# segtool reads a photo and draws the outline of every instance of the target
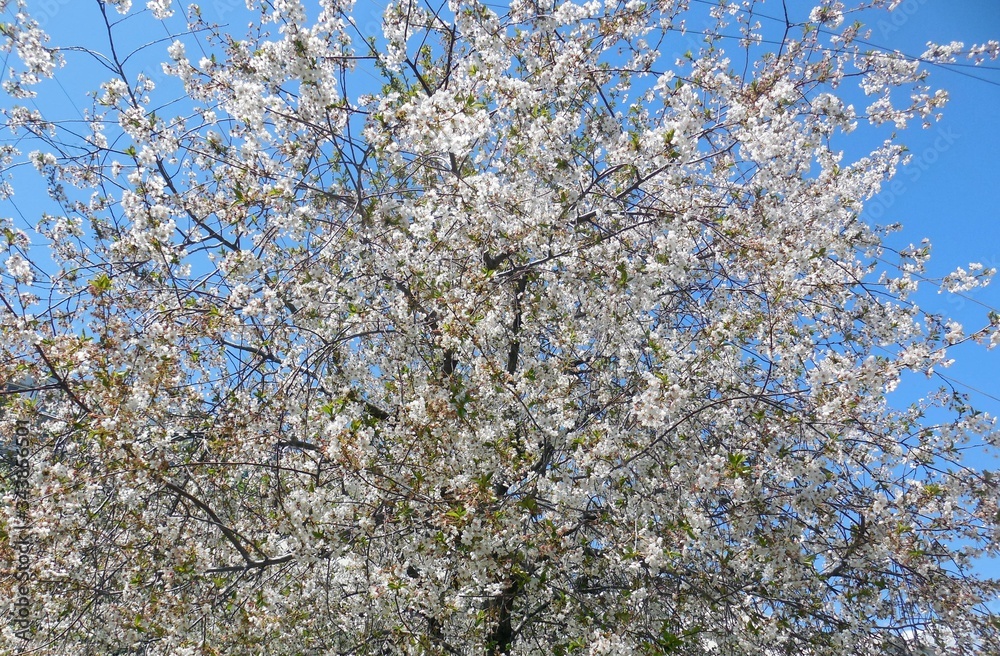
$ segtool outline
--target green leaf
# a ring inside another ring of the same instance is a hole
[[[101,295],[111,289],[112,285],[112,279],[106,274],[103,273],[90,281],[91,291],[97,295]]]

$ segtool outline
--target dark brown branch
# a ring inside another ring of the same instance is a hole
[[[515,289],[514,302],[515,315],[511,330],[512,334],[512,340],[509,348],[506,371],[512,376],[516,371],[518,363],[520,345],[519,336],[522,324],[522,316],[521,297],[525,292],[527,284],[527,276],[522,276],[518,281]]]
[[[497,623],[487,638],[487,644],[489,656],[499,656],[510,653],[516,634],[512,622],[514,601],[520,592],[523,585],[520,579],[515,577],[508,585],[495,603],[499,609],[499,615]]]
[[[85,404],[81,400],[72,390],[66,380],[58,374],[55,367],[44,352],[40,345],[35,344],[35,349],[47,366],[52,376],[57,382],[60,389],[81,409],[88,414],[92,414],[91,409]]]
[[[209,572],[241,571],[249,569],[257,569],[289,562],[293,559],[293,554],[287,554],[276,558],[268,556],[258,547],[226,525],[210,506],[182,488],[165,480],[162,485],[174,493],[195,505],[207,515],[210,521],[218,527],[228,541],[239,553],[246,562],[241,566],[235,566],[210,569]],[[259,560],[255,560],[244,544],[248,544],[264,557]]]

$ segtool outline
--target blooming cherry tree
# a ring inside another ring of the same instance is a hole
[[[30,614],[23,624],[12,607],[0,640],[3,651],[45,654],[998,654],[1000,620],[986,608],[1000,588],[971,570],[974,558],[998,554],[998,477],[962,461],[968,441],[994,442],[993,421],[947,388],[904,410],[886,402],[903,373],[946,366],[950,345],[991,339],[995,318],[975,333],[911,303],[928,252],[923,245],[889,256],[881,232],[859,216],[906,155],[895,136],[853,162],[840,148],[858,124],[932,123],[947,96],[930,88],[920,63],[866,46],[861,22],[891,3],[879,0],[854,8],[830,0],[797,17],[772,6],[782,25],[761,26],[756,4],[519,0],[500,6],[470,0],[389,2],[379,35],[365,33],[347,0],[247,0],[255,19],[245,34],[212,24],[197,5],[95,1],[91,11],[108,38],[103,47],[52,45],[20,1],[7,0],[6,48],[21,61],[7,78],[7,162],[28,162],[44,176],[54,208],[30,230],[4,219],[0,362],[5,437],[30,421]],[[30,98],[69,56],[94,57],[103,68],[81,122],[52,121]],[[995,44],[935,46],[925,60],[995,59]],[[176,34],[128,53],[120,46],[148,24]],[[952,288],[982,283],[991,272],[972,266],[947,281]],[[12,503],[0,526],[9,536],[18,522]],[[21,581],[5,568],[0,586],[14,593]],[[162,52],[162,72],[134,62]]]

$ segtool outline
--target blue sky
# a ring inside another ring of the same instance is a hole
[[[1000,270],[1000,218],[998,164],[1000,157],[1000,113],[1000,60],[976,68],[931,66],[931,83],[949,90],[950,100],[942,120],[929,129],[907,132],[903,138],[914,157],[910,165],[899,174],[896,190],[886,190],[867,209],[868,217],[882,223],[901,222],[905,228],[888,241],[899,247],[928,238],[933,246],[928,276],[940,277],[957,267],[974,261]],[[994,0],[908,0],[900,6],[894,19],[875,22],[870,41],[907,54],[920,54],[928,41],[945,43],[956,40],[970,44],[1000,38],[1000,4]],[[944,373],[962,384],[978,406],[1000,416],[1000,348],[987,353],[982,347],[956,349],[956,363]],[[1000,308],[1000,278],[992,286],[966,293],[969,299],[939,293],[929,284],[916,298],[922,308],[957,318],[968,330],[984,326],[988,307]]]

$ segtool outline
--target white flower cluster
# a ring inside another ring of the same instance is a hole
[[[962,459],[971,442],[997,443],[993,419],[947,389],[896,411],[889,396],[911,370],[931,375],[959,348],[1000,344],[999,318],[979,331],[921,311],[911,299],[926,274],[928,243],[903,249],[897,269],[884,267],[884,235],[860,219],[866,202],[891,181],[906,152],[894,137],[856,158],[843,139],[861,123],[928,121],[947,99],[912,58],[873,50],[853,20],[859,5],[833,0],[797,6],[777,28],[748,3],[515,1],[501,9],[478,0],[394,0],[370,27],[350,0],[248,0],[248,15],[228,1],[180,12],[170,1],[150,0],[121,20],[131,3],[107,1],[93,10],[115,74],[94,81],[82,123],[49,122],[46,101],[5,111],[6,126],[25,148],[2,150],[3,167],[41,175],[58,210],[40,219],[34,245],[13,219],[0,221],[7,249],[0,284],[0,380],[6,381],[0,439],[21,439],[23,419],[30,427],[30,507],[9,504],[5,527],[30,526],[35,633],[0,632],[1,653],[294,654],[874,654],[939,647],[979,654],[997,634],[986,586],[969,574],[968,563],[997,549],[998,482]],[[20,16],[3,33],[29,73],[7,85],[16,96],[30,77],[52,74],[59,60],[29,17]],[[126,47],[147,29],[165,37],[166,61],[139,74]],[[945,277],[942,288],[958,293],[986,283],[993,271],[975,263]],[[993,57],[998,46],[929,46],[926,60]],[[847,83],[861,83],[869,108],[855,108]],[[0,591],[16,597],[15,578],[5,578]],[[860,2],[875,13],[889,1]]]
[[[30,262],[20,254],[14,254],[8,258],[5,265],[8,272],[16,281],[25,285],[31,285],[34,279],[34,274]]]
[[[172,6],[173,4],[172,0],[148,0],[146,7],[151,11],[154,17],[158,20],[164,20],[172,16],[173,14]]]
[[[975,288],[987,286],[995,273],[994,269],[987,269],[982,263],[970,263],[967,271],[964,267],[959,267],[943,279],[938,293],[946,291],[955,293],[968,291]]]

